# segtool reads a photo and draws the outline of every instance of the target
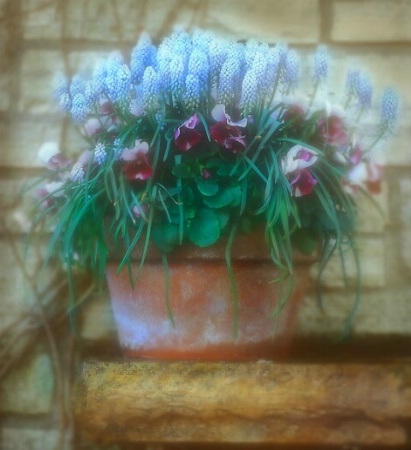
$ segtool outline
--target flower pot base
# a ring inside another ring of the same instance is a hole
[[[170,286],[168,307],[166,300],[165,274],[161,263],[146,262],[138,280],[132,289],[127,269],[116,274],[116,263],[110,263],[107,269],[107,277],[112,300],[113,311],[118,328],[120,343],[126,356],[133,357],[164,359],[241,360],[282,358],[288,353],[293,332],[293,325],[297,302],[303,287],[307,270],[297,267],[293,294],[282,310],[277,323],[273,316],[279,301],[280,282],[276,282],[278,271],[269,261],[237,261],[233,264],[238,296],[237,307],[233,301],[226,265],[223,260],[170,261],[169,272]]]

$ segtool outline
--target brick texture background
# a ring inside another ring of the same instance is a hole
[[[41,287],[52,281],[53,273],[38,273],[43,254],[41,249],[26,257],[23,244],[27,227],[26,214],[31,201],[17,197],[21,186],[37,174],[36,152],[44,140],[55,140],[72,149],[79,143],[78,138],[59,115],[51,99],[51,81],[56,71],[63,69],[70,73],[90,69],[94,62],[114,49],[129,51],[144,28],[156,39],[168,34],[177,23],[189,28],[203,27],[240,39],[252,37],[274,43],[281,39],[304,51],[312,51],[320,43],[326,44],[334,57],[331,76],[333,81],[341,82],[342,73],[351,61],[358,61],[372,74],[377,93],[386,84],[397,86],[401,94],[401,117],[396,134],[385,150],[386,165],[382,192],[376,197],[384,216],[364,202],[361,209],[360,243],[364,292],[354,329],[354,338],[372,338],[376,336],[411,337],[411,153],[409,145],[411,138],[411,0],[234,0],[65,0],[0,0],[0,209],[2,218],[0,232],[0,334],[36,308],[32,290],[41,294]],[[0,391],[0,448],[4,450],[51,450],[57,448],[73,449],[70,435],[61,435],[62,412],[56,397],[64,391],[61,374],[53,361],[53,342],[41,335],[21,364],[4,378]],[[327,293],[324,312],[318,309],[312,288],[305,296],[298,324],[298,337],[327,339],[336,337],[352,304],[351,296],[343,291],[343,280],[337,264],[331,264],[325,278]],[[115,334],[110,308],[105,295],[100,295],[86,305],[80,333],[86,343],[111,341]],[[56,350],[65,354],[67,332]],[[0,340],[0,354],[14,344]],[[66,423],[70,421],[70,411],[63,411]],[[30,261],[24,271],[21,261]]]

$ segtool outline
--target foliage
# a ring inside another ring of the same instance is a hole
[[[383,97],[381,123],[373,135],[365,136],[358,119],[370,108],[373,92],[370,78],[356,70],[349,72],[342,101],[345,106],[331,105],[324,95],[329,65],[327,49],[320,47],[314,57],[313,84],[306,96],[295,95],[299,83],[300,61],[297,52],[280,43],[273,47],[253,41],[243,44],[222,39],[210,33],[198,31],[190,34],[178,30],[156,47],[144,33],[127,61],[116,52],[103,62],[87,80],[76,74],[70,81],[63,76],[58,77],[55,93],[60,106],[79,128],[87,144],[74,161],[63,155],[55,144],[46,142],[39,154],[48,169],[43,186],[39,190],[38,221],[51,217],[54,227],[49,254],[59,253],[70,272],[76,266],[91,268],[99,277],[103,276],[108,255],[108,237],[124,250],[119,269],[129,264],[133,249],[139,244],[143,246],[141,266],[152,243],[161,251],[166,268],[166,256],[187,241],[203,248],[228,235],[230,248],[235,245],[235,233],[262,227],[273,263],[292,274],[295,248],[308,255],[320,248],[320,275],[334,251],[347,244],[355,251],[354,238],[356,219],[355,193],[378,188],[380,169],[370,158],[372,146],[393,130],[399,98],[392,89],[386,90]],[[229,250],[226,267],[231,268]]]

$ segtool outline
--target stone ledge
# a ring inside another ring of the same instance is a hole
[[[84,435],[102,441],[182,443],[186,442],[302,444],[405,446],[410,443],[405,430],[411,419],[411,364],[368,365],[302,364],[278,364],[261,361],[253,363],[209,363],[113,362],[107,363],[95,362],[85,363],[79,376],[76,390],[75,411],[78,425]]]

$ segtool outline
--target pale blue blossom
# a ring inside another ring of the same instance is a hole
[[[257,80],[254,73],[253,69],[249,69],[246,73],[242,83],[242,91],[240,105],[241,109],[247,114],[257,105],[258,99],[258,92],[259,88]]]
[[[266,73],[267,79],[266,85],[270,88],[273,85],[279,74],[280,56],[278,49],[274,48],[275,49],[269,49],[269,50],[266,55],[267,59],[267,69]]]
[[[245,49],[244,53],[245,61],[247,69],[251,69],[252,66],[256,55],[259,49],[259,43],[255,40],[249,40],[245,45]]]
[[[397,120],[398,109],[399,103],[399,97],[397,93],[393,88],[387,87],[383,93],[381,104],[381,125],[384,132],[392,131]]]
[[[358,84],[360,76],[360,71],[355,69],[351,69],[347,72],[346,81],[346,91],[348,96],[351,96],[356,95],[356,88]]]
[[[71,111],[71,115],[74,123],[79,124],[83,124],[86,120],[88,116],[88,107],[87,102],[85,97],[83,93],[79,93],[74,96],[72,100]]]
[[[181,30],[177,30],[170,36],[171,46],[174,54],[179,54],[187,58],[190,54],[192,50],[192,43],[190,35],[186,32]]]
[[[275,48],[279,55],[280,63],[285,69],[285,67],[287,62],[288,52],[289,52],[288,45],[284,42],[279,42],[275,47]]]
[[[64,94],[65,95],[69,94],[69,85],[67,77],[62,73],[61,72],[56,75],[54,82],[54,98],[59,102],[61,98]]]
[[[287,54],[284,73],[284,83],[289,91],[290,90],[294,89],[298,86],[299,80],[300,63],[300,59],[296,51],[290,50]]]
[[[186,78],[185,83],[185,96],[184,96],[186,108],[191,112],[196,110],[199,106],[201,97],[200,92],[200,82],[199,78],[195,75],[189,73]]]
[[[76,162],[71,169],[70,178],[73,182],[81,182],[84,178],[85,174],[85,170],[82,164]]]
[[[119,160],[121,158],[122,150],[123,152],[123,147],[121,144],[121,140],[118,138],[116,138],[113,142],[113,146],[114,156],[115,160]]]
[[[259,51],[255,56],[251,67],[257,83],[260,87],[265,88],[267,80],[267,72],[268,60],[266,52]]]
[[[92,81],[93,96],[94,95],[99,97],[103,95],[105,91],[105,86],[107,74],[106,65],[107,64],[101,63],[96,67]]]
[[[314,56],[314,81],[317,83],[323,82],[327,79],[328,75],[329,61],[329,56],[327,50],[325,46],[320,46],[317,50]]]
[[[59,100],[59,106],[61,110],[65,112],[69,112],[71,110],[72,104],[71,98],[69,94],[67,93],[63,94],[62,94]]]
[[[186,71],[183,57],[180,55],[176,55],[172,60],[170,66],[170,70],[169,74],[170,78],[170,86],[173,99],[175,104],[181,101],[184,90],[185,85]]]
[[[117,87],[115,93],[115,99],[119,99],[118,100],[126,98],[129,94],[131,85],[131,73],[129,67],[125,64],[123,64],[118,68],[116,76],[117,82]]]
[[[222,104],[227,105],[232,103],[235,97],[236,87],[236,82],[238,75],[237,71],[238,69],[238,61],[234,58],[228,58],[224,63],[221,69],[219,77],[218,88],[218,103]]]
[[[123,93],[124,85],[119,86],[119,74],[122,74],[124,63],[123,59],[121,55],[115,52],[109,59],[106,66],[105,91],[109,98],[113,101],[120,99]],[[131,82],[128,80],[128,84]]]
[[[143,77],[143,84],[142,82],[143,90],[143,106],[146,111],[150,112],[154,112],[158,108],[159,96],[159,86],[157,74],[153,67],[150,66],[146,68]]]
[[[227,48],[226,44],[223,40],[218,38],[214,38],[210,43],[208,49],[210,70],[211,82],[212,86],[217,84],[220,72],[227,55]]]
[[[157,49],[152,43],[150,36],[146,33],[142,33],[139,40],[137,44],[132,51],[131,56],[130,63],[131,81],[136,84],[141,82],[146,68],[147,66],[157,67],[156,58]]]
[[[221,68],[218,81],[218,102],[225,105],[231,104],[235,103],[237,97],[241,95],[241,86],[243,75],[243,70],[245,69],[244,50],[243,45],[232,42],[228,44],[227,53],[227,57]]]
[[[360,109],[366,109],[370,108],[372,99],[373,89],[372,85],[371,80],[367,75],[362,75],[357,78],[356,86],[355,86],[358,105]]]
[[[85,82],[81,76],[77,74],[75,75],[74,75],[71,81],[69,90],[70,92],[71,97],[73,98],[78,94],[84,94],[85,90]]]
[[[199,49],[206,53],[208,52],[208,49],[210,44],[214,38],[214,34],[208,31],[196,30],[192,33],[192,48],[195,49]]]
[[[194,49],[191,54],[189,59],[188,66],[188,74],[195,76],[199,81],[200,85],[199,87],[202,93],[208,92],[209,88],[209,64],[207,54],[203,51],[198,49]]]
[[[102,165],[105,161],[107,157],[107,153],[104,144],[100,143],[96,143],[98,144],[95,146],[94,154],[94,158],[95,162],[99,165]]]

